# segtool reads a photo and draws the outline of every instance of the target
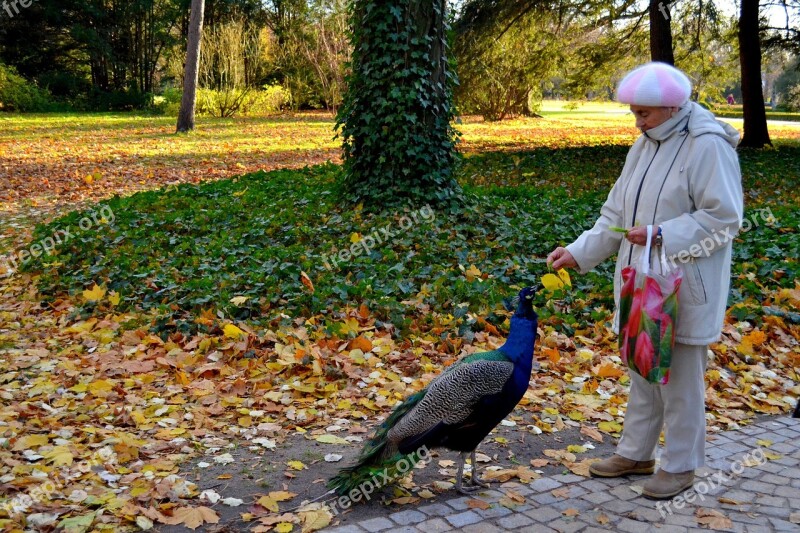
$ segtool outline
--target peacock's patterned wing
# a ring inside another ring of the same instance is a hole
[[[492,351],[476,353],[464,357],[458,360],[450,366],[446,368],[443,372],[432,381],[431,384],[435,382],[451,371],[464,365],[473,363],[477,361],[486,361],[509,362],[511,361],[499,350],[494,350]]]
[[[455,424],[463,421],[470,415],[472,407],[483,397],[499,393],[513,373],[514,365],[506,359],[502,360],[484,359],[479,358],[469,363],[465,361],[454,366],[431,382],[423,399],[390,430],[387,438],[392,442],[398,442],[410,437],[422,434],[440,423]]]

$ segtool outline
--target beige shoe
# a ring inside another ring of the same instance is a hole
[[[656,460],[644,461],[636,461],[628,459],[616,454],[608,458],[591,464],[589,470],[592,475],[602,477],[618,477],[633,474],[653,474]]]
[[[642,488],[642,494],[653,499],[669,499],[679,494],[693,485],[694,481],[694,470],[678,473],[670,473],[660,469],[655,475],[645,481]]]

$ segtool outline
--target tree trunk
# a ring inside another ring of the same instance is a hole
[[[455,80],[449,69],[447,34],[447,2],[443,0],[397,0],[393,2],[379,2],[375,0],[355,0],[351,5],[352,72],[348,80],[348,89],[336,120],[343,140],[344,188],[346,198],[369,209],[380,209],[399,205],[450,204],[456,207],[462,202],[462,192],[453,175],[454,131],[452,127],[451,85]]]
[[[189,28],[183,92],[177,125],[177,132],[187,132],[193,130],[195,125],[195,113],[196,95],[200,58],[200,53],[204,8],[204,0],[192,0],[191,7],[191,16]]]
[[[742,95],[744,123],[744,136],[739,146],[743,147],[762,148],[766,145],[771,145],[767,124],[762,85],[761,66],[761,49],[759,31],[759,0],[742,0],[738,34],[740,56]]]
[[[650,44],[651,60],[662,62],[674,65],[674,59],[671,29],[671,16],[669,10],[669,0],[650,0],[649,8],[650,30]]]

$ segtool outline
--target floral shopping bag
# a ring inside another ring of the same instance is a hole
[[[637,267],[627,266],[621,271],[622,283],[619,307],[620,320],[619,325],[619,339],[620,355],[623,361],[630,368],[651,383],[668,384],[669,372],[674,343],[678,309],[678,295],[683,275],[679,269],[668,270],[665,252],[661,246],[661,275],[650,270],[650,256],[652,237],[652,226],[647,226],[647,239],[645,249]]]

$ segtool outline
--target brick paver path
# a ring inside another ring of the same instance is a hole
[[[460,496],[441,502],[406,509],[353,524],[333,526],[324,530],[329,533],[431,533],[449,531],[469,533],[496,533],[502,531],[588,533],[603,531],[642,533],[652,531],[662,533],[685,533],[713,529],[746,533],[789,531],[800,532],[800,419],[781,417],[766,420],[739,430],[715,434],[707,446],[707,466],[698,471],[694,489],[669,502],[658,502],[641,497],[635,490],[645,478],[590,479],[570,474],[537,479],[528,485],[510,482],[479,493],[474,497],[491,505],[488,509],[474,508],[467,503],[473,498]],[[527,500],[511,509],[497,503],[509,488]]]

